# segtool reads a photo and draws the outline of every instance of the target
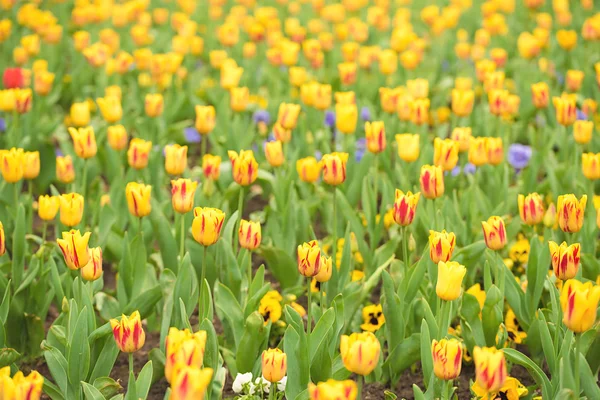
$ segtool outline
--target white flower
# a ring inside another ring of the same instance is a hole
[[[277,384],[277,389],[282,392],[285,391],[287,382],[287,376],[286,374]]]
[[[269,393],[269,390],[271,383],[265,379],[261,376],[257,378],[256,378],[254,382],[254,387],[251,388],[251,390],[250,394],[254,394],[256,387],[262,387],[263,392],[265,393]]]
[[[249,372],[244,374],[238,373],[236,376],[234,381],[232,385],[232,390],[236,393],[240,393],[244,390],[244,385],[248,384],[252,385],[252,374],[253,373]]]

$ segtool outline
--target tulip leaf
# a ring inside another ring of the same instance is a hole
[[[301,392],[305,391],[308,384],[308,378],[307,371],[309,366],[308,359],[308,355],[306,351],[306,335],[302,332],[297,332],[293,325],[288,325],[283,338],[284,347],[283,351],[287,354],[288,371],[294,371],[294,374],[289,374],[286,386],[285,397],[289,399],[297,397]]]
[[[237,349],[236,358],[236,366],[239,373],[252,372],[256,363],[260,358],[260,353],[267,343],[269,330],[271,328],[264,325],[264,320],[261,314],[255,311],[246,319],[242,335]]]
[[[600,388],[597,383],[597,380],[592,371],[583,354],[579,353],[577,356],[579,364],[580,375],[581,385],[584,392],[589,399],[600,399]]]
[[[135,376],[133,372],[134,371],[130,371],[129,376],[127,391],[125,395],[125,400],[138,400],[138,397],[136,389],[136,383]]]
[[[123,313],[128,315],[138,310],[143,320],[149,317],[153,311],[155,306],[162,298],[162,290],[159,284],[152,288],[144,291],[137,297],[132,299],[130,303],[123,309]]]
[[[331,357],[327,349],[327,340],[319,341],[319,345],[316,351],[313,359],[310,364],[311,376],[311,380],[317,382],[322,382],[326,381],[331,378],[332,374],[332,362]],[[311,335],[311,349],[313,346],[312,333]]]
[[[69,344],[67,352],[67,361],[69,382],[73,385],[77,385],[86,378],[90,365],[90,347],[88,341],[88,330],[87,317],[88,310],[85,306],[80,313],[74,328],[76,334],[73,335]]]
[[[48,366],[50,372],[55,381],[63,394],[67,394],[68,378],[67,373],[68,363],[64,356],[58,349],[47,344],[43,344],[44,350],[44,357]]]
[[[281,285],[282,290],[295,286],[299,280],[299,276],[297,272],[297,263],[295,259],[283,250],[275,247],[266,246],[262,246],[256,251],[265,259],[265,263],[267,267]]]
[[[386,339],[388,343],[388,348],[393,349],[404,339],[405,323],[400,297],[395,292],[393,280],[388,272],[385,271],[382,273],[383,289],[382,307],[386,322],[384,326],[386,335]]]
[[[59,388],[53,383],[49,380],[48,379],[44,379],[43,386],[43,393],[44,393],[53,400],[64,400],[64,398],[63,394]]]
[[[0,348],[0,368],[2,368],[10,365],[17,361],[21,356],[22,355],[15,350],[16,349],[10,348]]]
[[[135,380],[136,392],[136,398],[146,399],[152,382],[153,370],[153,365],[152,361],[148,361],[144,366],[138,375],[136,382]]]
[[[543,312],[540,310],[538,311],[539,319],[539,328],[541,343],[545,358],[549,368],[553,375],[556,371],[556,357],[552,340],[546,320]]]
[[[482,325],[487,345],[491,346],[495,344],[495,340],[498,328],[503,319],[503,305],[504,299],[496,285],[492,285],[487,291],[486,298],[481,314]]]
[[[200,290],[199,303],[199,309],[202,315],[199,314],[199,320],[207,319],[210,321],[212,321],[214,317],[213,301],[208,281],[205,279],[202,285]]]
[[[22,203],[18,205],[13,235],[12,260],[12,268],[11,270],[12,282],[15,288],[17,288],[21,286],[24,269],[25,258],[26,254],[26,232],[25,209]]]
[[[196,274],[191,264],[189,254],[186,254],[181,262],[179,269],[179,273],[173,290],[173,315],[175,318],[172,323],[172,326],[179,327],[183,327],[185,323],[179,301],[181,299],[185,307],[185,312],[186,319],[190,317],[198,302],[199,294],[199,288]]]
[[[325,312],[319,319],[315,326],[310,335],[310,339],[309,358],[311,365],[315,362],[315,358],[317,354],[317,350],[322,347],[322,343],[327,341],[329,334],[332,329],[335,319],[335,312],[333,308],[328,308]]]
[[[26,272],[25,278],[15,292],[14,295],[15,296],[19,294],[29,286],[37,275],[40,268],[40,262],[38,257],[32,257],[31,262]]]
[[[415,333],[400,342],[389,354],[383,365],[383,370],[389,369],[391,378],[393,376],[393,382],[397,380],[403,372],[420,359],[420,333]]]
[[[216,371],[219,363],[219,354],[218,337],[211,320],[205,319],[200,323],[199,330],[204,330],[207,334],[207,338],[205,347],[204,362],[204,367],[209,367]]]
[[[123,388],[118,382],[108,376],[104,376],[93,380],[93,386],[100,391],[105,398],[110,398],[116,395],[121,392]]]
[[[481,309],[476,297],[470,294],[465,292],[462,297],[462,302],[460,312],[465,321],[462,325],[473,339],[475,345],[480,346],[486,346],[486,340],[482,324],[480,317]],[[470,341],[466,340],[468,347]]]
[[[105,398],[99,390],[92,385],[83,381],[80,383],[83,389],[84,394],[86,400],[105,400]]]
[[[171,223],[168,221],[163,212],[154,210],[158,208],[156,204],[153,204],[153,212],[150,213],[149,217],[152,224],[153,230],[157,238],[161,257],[165,268],[173,270],[177,274],[179,266],[177,256],[179,252],[176,240],[171,231]]]
[[[530,316],[533,316],[538,307],[539,302],[544,288],[544,282],[546,278],[551,259],[548,245],[543,245],[540,241],[537,235],[532,237],[530,243],[530,252],[526,271],[528,284],[526,290],[526,295],[529,313]]]
[[[217,313],[221,321],[227,321],[233,333],[235,348],[239,348],[238,346],[240,342],[242,333],[244,329],[244,322],[242,309],[237,300],[229,288],[219,282],[217,282],[214,289],[214,300]]]
[[[255,292],[252,296],[248,298],[244,311],[244,317],[247,318],[252,312],[257,310],[259,306],[260,301],[271,288],[271,283],[267,283],[262,286],[259,291]]]
[[[518,364],[526,368],[540,387],[542,390],[542,396],[545,398],[553,398],[552,390],[552,386],[549,379],[539,366],[526,356],[517,350],[510,348],[506,348],[501,351],[503,351],[507,360],[513,363]]]
[[[421,363],[423,371],[424,378],[423,382],[427,385],[430,380],[432,376],[433,370],[432,346],[432,342],[428,326],[424,319],[421,324],[420,351],[421,359]]]
[[[0,305],[0,322],[4,325],[6,324],[7,318],[9,311],[10,306],[11,294],[10,283],[11,281],[9,280],[7,285],[2,299],[2,303]]]

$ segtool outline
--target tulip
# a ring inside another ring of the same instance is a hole
[[[317,161],[315,157],[311,156],[297,160],[296,165],[296,169],[299,176],[301,180],[305,182],[312,183],[317,181],[321,172],[322,164]]]
[[[591,121],[579,120],[575,120],[573,127],[573,134],[575,141],[579,144],[586,144],[590,142],[592,138],[593,134],[593,122]]]
[[[354,91],[349,91],[347,92],[336,92],[334,95],[335,102],[336,104],[351,105],[356,104],[356,95]]]
[[[15,109],[19,114],[23,114],[29,112],[31,108],[32,102],[32,89],[20,89],[16,88],[18,89],[13,89],[15,98]]]
[[[258,164],[256,161],[252,150],[242,150],[239,154],[234,151],[228,151],[228,155],[232,165],[232,172],[234,180],[239,184],[243,186],[247,186],[255,182],[258,174]]]
[[[216,124],[216,117],[215,108],[212,106],[203,106],[197,105],[195,108],[196,115],[195,126],[197,130],[201,135],[205,135],[210,133],[214,128]]]
[[[70,155],[65,156],[57,156],[56,161],[56,173],[57,177],[62,183],[67,184],[72,182],[75,178],[75,174],[72,159]]]
[[[123,112],[121,104],[120,98],[113,96],[109,96],[105,97],[96,99],[102,115],[105,121],[111,124],[115,123],[121,119]]]
[[[485,92],[489,92],[493,90],[502,90],[504,86],[505,75],[504,71],[491,71],[486,74],[484,80],[484,88]]]
[[[4,228],[2,222],[0,222],[0,256],[4,255],[6,251],[6,247],[5,234]]]
[[[110,323],[115,341],[120,351],[127,353],[132,353],[142,348],[145,342],[145,333],[142,326],[141,317],[139,311],[135,311],[130,316],[122,315],[121,320],[111,319]]]
[[[70,112],[70,119],[72,123],[75,127],[82,127],[86,126],[90,124],[90,107],[88,101],[83,101],[85,102],[74,103],[71,105]]]
[[[173,381],[171,387],[171,395],[170,400],[203,400],[208,387],[211,381],[213,374],[213,370],[210,368],[205,368],[201,369],[196,367],[188,367],[180,364],[175,366],[173,376]]]
[[[594,180],[600,179],[600,153],[595,154],[593,153],[582,153],[582,170],[584,175],[587,179]]]
[[[77,129],[70,127],[68,130],[70,134],[73,141],[75,152],[79,158],[87,159],[95,156],[97,152],[97,148],[94,130],[92,126],[86,127],[81,127]]]
[[[487,158],[487,162],[492,165],[496,165],[500,164],[503,160],[504,153],[503,152],[503,143],[501,137],[487,137],[486,140]]]
[[[129,148],[127,154],[128,158],[128,162],[131,167],[138,170],[142,169],[146,167],[148,163],[149,154],[152,147],[152,142],[148,141],[138,138],[133,138],[129,144]]]
[[[132,216],[141,218],[150,214],[152,208],[151,203],[151,194],[152,186],[138,183],[136,182],[129,182],[126,187],[126,197],[129,211]]]
[[[330,379],[325,382],[320,382],[316,385],[311,382],[310,381],[308,390],[310,400],[356,400],[358,391],[356,383],[353,380],[337,381]]]
[[[441,261],[445,262],[449,261],[452,255],[455,245],[456,238],[454,233],[451,232],[449,233],[444,230],[442,232],[438,232],[430,230],[429,240],[430,250],[430,257],[433,262],[437,264]]]
[[[356,77],[357,65],[353,62],[346,62],[338,64],[338,72],[340,80],[343,85],[351,85],[356,82]]]
[[[566,30],[560,29],[556,34],[556,38],[558,43],[560,47],[567,51],[570,51],[577,46],[577,32],[574,30]]]
[[[212,180],[218,180],[220,173],[221,156],[214,156],[209,154],[205,154],[202,159],[202,168],[205,178]]]
[[[372,332],[365,332],[361,333],[354,333],[349,336],[345,335],[341,335],[340,347],[340,351],[343,363],[346,369],[353,373],[364,376],[369,375],[374,369],[377,366],[381,351],[381,346],[379,341]]]
[[[173,180],[171,181],[172,187],[171,194],[172,192],[172,205],[174,210],[179,213],[184,214],[192,210],[194,203],[194,197],[195,193],[198,183],[189,179],[181,179]]]
[[[107,128],[108,140],[109,144],[112,149],[116,151],[120,151],[124,149],[127,145],[128,141],[128,137],[126,129],[123,125],[112,125]]]
[[[452,110],[454,114],[460,117],[466,117],[470,115],[473,109],[474,101],[474,92],[471,90],[463,90],[453,89],[451,94],[452,98]]]
[[[277,140],[275,141],[265,142],[265,155],[269,164],[273,167],[278,167],[282,165],[285,161],[283,151],[282,142]]]
[[[470,141],[468,157],[470,163],[476,166],[484,165],[488,163],[488,142],[487,138],[483,137],[472,137]]]
[[[499,250],[505,247],[507,240],[505,227],[504,222],[501,217],[496,216],[492,216],[486,221],[482,221],[482,225],[483,229],[484,239],[487,247],[493,250]]]
[[[400,190],[396,188],[395,195],[395,199],[393,211],[394,212],[393,217],[395,222],[401,226],[407,226],[411,224],[415,216],[416,212],[417,205],[420,197],[420,193],[413,193],[409,191],[406,194]]]
[[[568,94],[564,93],[559,97],[553,97],[553,104],[555,108],[556,112],[556,118],[559,124],[566,126],[570,126],[575,122],[577,114],[576,103],[576,95]]]
[[[461,152],[469,151],[472,134],[472,131],[470,127],[457,127],[452,130],[451,139],[458,143],[458,151]]]
[[[434,199],[439,197],[444,194],[444,188],[443,171],[441,167],[428,165],[423,165],[421,168],[420,177],[421,191],[426,199]]]
[[[190,367],[201,368],[203,363],[207,338],[207,332],[202,330],[194,333],[187,329],[181,330],[174,327],[170,327],[165,344],[165,377],[169,383],[173,383],[175,365],[182,364]]]
[[[145,97],[144,108],[145,106],[145,112],[147,116],[152,118],[160,116],[163,112],[164,104],[163,96],[160,94],[147,94]]]
[[[408,162],[414,162],[419,158],[420,150],[419,144],[420,140],[420,136],[417,134],[412,134],[406,133],[404,134],[399,134],[395,135],[397,146],[398,155],[403,161]]]
[[[460,374],[462,365],[463,345],[456,339],[443,339],[438,342],[435,338],[432,342],[431,350],[432,354],[434,371],[435,375],[440,379],[445,380],[451,380],[456,379]]]
[[[537,193],[533,193],[526,196],[519,194],[518,197],[518,201],[519,213],[522,220],[525,224],[533,226],[541,223],[544,217],[544,211],[545,213],[542,197]]]
[[[557,209],[558,223],[563,232],[577,232],[582,228],[584,213],[587,201],[587,195],[583,195],[579,201],[573,194],[566,194],[558,197]]]
[[[507,377],[507,370],[505,357],[503,351],[492,347],[483,347],[475,346],[473,353],[476,373],[476,383],[484,390],[488,393],[495,392],[502,387]]]
[[[263,378],[272,383],[277,383],[286,375],[287,369],[287,355],[279,349],[272,349],[264,350],[261,357],[262,365],[262,374]]]
[[[36,93],[41,96],[47,96],[50,92],[56,75],[47,71],[41,71],[35,73],[34,84],[34,89]]]
[[[170,175],[180,175],[184,172],[187,165],[187,154],[188,146],[181,146],[176,144],[165,146],[165,168],[166,172]]]
[[[568,279],[562,288],[560,299],[561,306],[563,313],[563,322],[567,328],[576,333],[581,333],[590,329],[595,322],[598,305],[600,298],[600,286],[595,285],[590,281],[583,283],[574,279]]]
[[[505,112],[507,100],[509,95],[509,91],[502,89],[493,89],[488,92],[488,102],[490,111],[493,115],[500,116]]]
[[[458,161],[459,143],[451,139],[445,139],[435,138],[434,143],[434,165],[441,167],[445,171],[449,171],[455,168]]]
[[[87,232],[82,236],[79,230],[71,230],[68,232],[62,232],[62,238],[57,238],[57,243],[63,254],[65,262],[68,268],[72,270],[77,270],[82,268],[89,262],[90,258],[88,243],[91,233]]]
[[[335,108],[336,116],[336,127],[338,131],[344,134],[353,134],[356,128],[358,117],[358,110],[356,104],[336,104]]]
[[[571,279],[575,277],[579,268],[580,258],[580,244],[578,243],[569,246],[563,241],[560,246],[556,243],[552,241],[549,241],[549,245],[553,268],[555,275],[558,279],[565,280]]]
[[[7,89],[9,90],[0,90],[0,111],[8,112],[12,112],[15,111],[15,91],[11,89]]]
[[[577,92],[581,87],[584,77],[584,72],[579,70],[568,70],[566,74],[566,84],[567,90],[573,92]]]
[[[23,149],[13,147],[7,151],[1,151],[0,154],[1,170],[4,180],[9,183],[15,183],[21,180],[24,175],[25,154]]]
[[[214,244],[218,241],[223,225],[225,215],[220,209],[205,207],[196,207],[194,210],[194,218],[192,226],[192,233],[195,240],[203,246],[209,246]]]
[[[77,193],[70,193],[61,195],[60,200],[60,217],[61,223],[67,226],[72,227],[80,223],[83,215],[84,207],[84,200],[83,196]]]
[[[298,269],[301,275],[309,278],[316,276],[319,272],[322,264],[321,261],[321,250],[316,240],[312,240],[312,241],[299,245],[297,251]]]
[[[548,104],[549,100],[549,88],[546,82],[540,82],[531,85],[532,97],[532,101],[536,108],[540,109],[542,108],[546,108]]]
[[[240,222],[240,226],[238,232],[239,242],[241,247],[250,250],[254,250],[260,246],[261,240],[261,227],[259,222],[249,221],[242,219]]]
[[[249,91],[247,87],[238,87],[230,89],[230,107],[233,111],[237,112],[241,112],[246,110],[249,100]]]
[[[40,400],[44,381],[44,377],[36,371],[32,371],[28,376],[24,376],[23,372],[19,371],[11,378],[10,375],[11,366],[7,366],[0,369],[0,396],[5,400]]]
[[[384,151],[386,147],[386,139],[384,121],[375,121],[371,122],[367,121],[365,124],[365,132],[368,150],[373,153],[380,153]]]
[[[414,99],[411,105],[411,121],[417,125],[421,125],[429,122],[429,115],[430,99]]]
[[[289,76],[290,84],[296,87],[300,87],[305,83],[307,74],[305,67],[295,66],[289,68]]]
[[[348,158],[348,153],[344,153],[334,152],[335,153],[325,154],[322,159],[323,171],[323,178],[326,183],[330,185],[336,186],[342,184],[346,179],[346,165]]]
[[[330,107],[331,103],[331,85],[319,84],[315,87],[314,100],[314,107],[319,110],[323,111]]]
[[[323,283],[329,281],[332,275],[332,258],[321,255],[320,260],[320,268],[318,273],[313,278],[318,282]]]
[[[278,114],[277,122],[285,129],[294,129],[296,126],[299,114],[301,110],[301,106],[296,104],[281,103],[279,107]]]
[[[438,263],[438,272],[436,289],[436,293],[439,298],[443,300],[450,301],[457,299],[460,295],[462,281],[466,273],[466,268],[457,262],[453,261],[444,262],[443,260]]]
[[[92,281],[96,280],[101,276],[103,271],[102,266],[102,250],[100,247],[97,247],[89,249],[90,257],[89,261],[81,270],[81,275],[84,280],[88,281]]]
[[[398,98],[402,93],[404,89],[402,88],[392,88],[381,87],[379,90],[380,101],[381,107],[383,111],[390,114],[397,112],[398,104]]]
[[[221,68],[220,73],[220,84],[222,88],[228,90],[237,87],[241,78],[243,74],[244,69],[241,67],[239,67],[234,63],[230,64],[226,64]]]
[[[398,65],[398,55],[394,50],[390,49],[385,49],[380,52],[378,56],[379,62],[379,69],[382,74],[388,76],[393,74],[396,72]],[[408,69],[411,69],[406,67],[403,62],[403,66]]]
[[[54,219],[59,209],[61,203],[60,199],[61,198],[57,196],[41,195],[38,200],[38,214],[40,218],[45,221],[50,221]]]

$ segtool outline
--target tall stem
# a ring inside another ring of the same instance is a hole
[[[201,135],[201,154],[203,157],[206,153],[207,144],[208,136],[206,135]]]
[[[312,301],[311,282],[311,278],[307,278],[307,334],[307,347],[310,348],[310,339],[312,320],[312,316],[311,307]],[[309,383],[311,382],[310,373],[310,361],[309,359],[308,371]]]
[[[240,226],[243,212],[244,200],[244,186],[240,186],[240,189],[238,201],[238,215],[236,227],[236,234],[239,230]],[[238,252],[237,251],[238,247],[238,241],[234,239],[234,251]]]
[[[321,315],[323,315],[324,311],[324,296],[323,285],[321,282],[320,289],[320,307]]]
[[[575,363],[574,367],[575,389],[575,396],[578,400],[579,397],[580,391],[580,376],[579,372],[580,368],[579,365],[580,341],[581,335],[579,334],[575,334]]]
[[[179,255],[180,261],[183,260],[185,248],[185,214],[180,214],[180,248]]]
[[[408,243],[408,237],[409,231],[408,226],[404,227],[403,228],[403,232],[402,239],[403,249],[404,263],[406,271],[408,271],[410,261]]]
[[[276,398],[277,384],[276,382],[272,382],[270,386],[269,396],[269,400],[275,400]]]
[[[246,250],[248,254],[248,263],[247,267],[248,283],[248,287],[249,289],[252,281],[252,254],[250,250]]]
[[[200,293],[204,292],[203,291],[202,289],[204,284],[206,271],[206,265],[207,247],[203,245],[203,254],[202,263],[200,287],[201,287]],[[200,306],[200,318],[203,319],[204,317],[204,299],[201,299]]]
[[[134,373],[133,353],[128,353],[129,366],[130,376]]]
[[[358,400],[362,399],[363,378],[363,376],[362,375],[358,375],[357,378],[357,398]]]

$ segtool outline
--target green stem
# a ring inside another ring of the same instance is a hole
[[[574,367],[575,389],[575,396],[578,400],[579,399],[580,389],[580,376],[579,371],[580,369],[579,364],[580,343],[581,335],[579,334],[575,334],[575,363]]]
[[[320,307],[321,315],[323,315],[324,311],[324,297],[323,284],[321,284],[320,291]]]
[[[130,376],[134,371],[133,354],[134,353],[128,353],[129,366]]]
[[[241,223],[243,211],[244,201],[244,186],[240,186],[240,189],[238,201],[238,215],[236,227],[236,235],[239,230]],[[234,240],[234,251],[237,252],[239,243],[238,244],[238,240]]]
[[[139,217],[138,220],[138,234],[142,235],[142,217]]]
[[[269,400],[275,400],[276,398],[277,383],[275,382],[273,383],[271,383],[270,387],[269,396]]]
[[[204,284],[206,271],[206,265],[207,247],[203,245],[203,256],[202,260],[201,279],[200,283],[201,287],[200,291],[202,294],[202,289]],[[203,319],[204,317],[204,303],[203,299],[201,299],[200,306],[200,318]]]
[[[85,200],[87,185],[87,159],[84,159],[83,172],[82,182],[81,193],[84,198],[84,202]]]
[[[442,398],[443,399],[449,400],[451,399],[452,387],[452,380],[446,380],[448,381],[444,381],[444,394]]]
[[[179,255],[180,261],[183,260],[185,248],[185,214],[180,214],[180,248]]]
[[[404,263],[406,272],[408,272],[408,268],[410,267],[409,263],[410,261],[408,243],[408,237],[409,231],[408,226],[404,227],[403,228],[403,232],[402,239],[403,249]]]
[[[449,324],[451,308],[450,309],[451,303],[448,301],[442,300],[441,309],[441,322],[440,322],[438,335],[439,339],[443,339],[446,335],[448,330],[448,324]]]
[[[252,254],[250,250],[246,250],[248,254],[248,263],[247,267],[248,283],[248,290],[249,290],[252,280]]]
[[[310,339],[312,320],[311,303],[312,303],[311,280],[311,278],[307,278],[307,283],[308,281],[307,288],[307,348],[310,348]],[[309,380],[308,378],[309,383],[311,382],[310,373],[310,363],[309,361],[308,370],[308,374]]]
[[[363,376],[362,375],[358,375],[357,378],[357,400],[363,399],[362,398],[363,378]]]
[[[208,136],[206,135],[201,135],[201,154],[203,157],[206,153],[206,150],[207,146]]]
[[[13,184],[14,190],[14,202],[15,212],[15,216],[17,215],[19,202],[18,200],[19,198],[19,191],[18,182],[17,182]]]

